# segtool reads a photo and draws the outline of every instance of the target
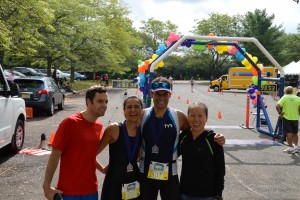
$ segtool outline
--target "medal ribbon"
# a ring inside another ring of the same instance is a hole
[[[155,144],[153,145],[157,145],[158,142],[161,135],[161,134],[163,127],[162,125],[164,124],[167,118],[169,112],[169,108],[166,112],[163,117],[159,122],[158,125],[156,122],[157,120],[154,113],[154,111],[152,108],[152,120],[150,120],[152,129],[151,127],[152,134],[154,141]]]
[[[126,125],[126,119],[123,123],[122,128],[122,132],[125,140],[127,152],[129,164],[133,159],[135,153],[136,153],[139,141],[139,136],[140,138],[141,131],[139,127],[137,127],[135,140],[134,145],[132,150],[131,147],[128,133]]]

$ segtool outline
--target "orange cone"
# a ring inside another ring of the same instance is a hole
[[[186,102],[186,104],[189,104],[189,99],[187,99]]]
[[[180,100],[181,99],[179,94],[178,96],[178,100]]]
[[[138,89],[136,89],[135,94],[136,96],[138,93]]]
[[[236,96],[236,93],[234,93],[234,96]]]
[[[53,142],[55,135],[55,133],[53,131],[50,136],[50,138],[48,144],[49,145],[51,146]]]
[[[208,92],[210,92],[210,89],[208,87]]]
[[[220,111],[218,113],[218,119],[221,119],[222,117],[222,115]]]

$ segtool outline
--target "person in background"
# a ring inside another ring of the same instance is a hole
[[[136,96],[128,96],[123,103],[123,110],[125,118],[125,122],[110,124],[105,130],[97,152],[101,153],[104,148],[109,144],[109,165],[104,168],[99,164],[97,168],[101,171],[103,169],[106,174],[102,189],[101,200],[110,200],[133,199],[140,199],[140,189],[139,172],[137,163],[137,159],[141,144],[141,131],[138,125],[143,109],[143,101]]]
[[[98,185],[96,173],[96,158],[103,126],[97,119],[105,114],[107,107],[108,99],[108,95],[105,89],[100,86],[93,86],[87,90],[85,98],[86,102],[86,108],[83,112],[78,112],[64,119],[59,126],[56,132],[52,146],[52,151],[47,164],[43,186],[44,194],[47,200],[53,200],[55,194],[61,194],[64,200],[98,200]],[[60,166],[57,185],[55,188],[51,187],[51,183],[59,162],[60,162]]]
[[[194,82],[194,78],[192,77],[190,81],[191,88],[191,92],[193,92]]]
[[[105,82],[105,85],[106,87],[109,86],[109,81],[108,83],[109,79],[108,74],[105,74],[104,78]]]
[[[170,84],[171,88],[171,91],[173,91],[173,79],[171,75],[168,79],[169,79]]]
[[[142,144],[139,168],[140,168],[141,194],[141,198],[144,200],[152,200],[157,199],[158,193],[159,192],[162,199],[167,200],[176,200],[180,199],[179,183],[178,172],[177,173],[178,144],[180,132],[190,128],[186,115],[181,111],[175,109],[168,106],[169,100],[171,96],[171,87],[168,79],[161,77],[157,77],[152,81],[150,94],[153,99],[153,107],[145,108],[141,122],[142,138]],[[217,134],[214,139],[221,145],[225,143],[225,139],[223,135]]]
[[[224,189],[225,163],[224,152],[223,147],[214,142],[214,137],[216,134],[211,130],[206,130],[205,127],[208,117],[208,107],[203,103],[192,103],[188,108],[188,113],[187,111],[189,125],[192,126],[190,130],[185,131],[180,134],[179,153],[182,157],[182,167],[180,179],[180,186],[181,200],[218,200],[222,199],[222,192]]]
[[[283,125],[283,129],[284,135],[286,135],[287,142],[289,147],[285,150],[284,151],[288,153],[297,153],[299,152],[298,141],[298,125],[300,109],[300,98],[297,96],[293,94],[293,88],[292,86],[288,86],[285,90],[285,96],[281,97],[276,106],[276,109],[280,117],[282,117]]]
[[[55,68],[52,73],[52,77],[55,81],[58,86],[59,84],[57,74],[57,69]]]
[[[15,74],[13,70],[14,69],[10,69],[10,73],[7,79],[8,80],[12,82],[13,82],[15,78]]]

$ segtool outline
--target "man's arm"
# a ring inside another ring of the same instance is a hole
[[[50,156],[48,162],[46,169],[44,181],[43,186],[44,193],[45,197],[49,200],[53,200],[53,198],[56,192],[57,193],[62,194],[63,192],[64,191],[53,189],[55,188],[51,187],[51,183],[55,172],[57,168],[62,152],[60,150],[53,148]]]

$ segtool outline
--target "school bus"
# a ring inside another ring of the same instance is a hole
[[[252,79],[253,75],[252,71],[248,70],[244,67],[232,67],[228,69],[228,74],[223,75],[217,79],[211,81],[210,86],[210,88],[217,92],[220,90],[220,84],[222,90],[239,89],[247,89],[253,84]],[[276,78],[277,76],[274,67],[264,67],[264,77]],[[269,84],[269,82],[266,83]]]

